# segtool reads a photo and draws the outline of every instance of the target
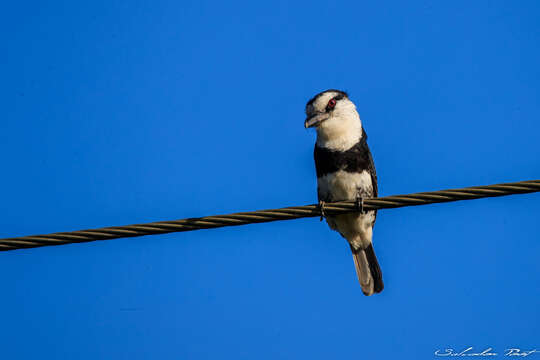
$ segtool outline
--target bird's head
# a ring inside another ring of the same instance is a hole
[[[347,93],[339,90],[333,90],[324,91],[314,96],[306,105],[306,113],[305,128],[315,127],[317,131],[317,145],[336,150],[347,150],[358,142],[362,135],[362,126],[361,121],[354,104],[348,97]]]

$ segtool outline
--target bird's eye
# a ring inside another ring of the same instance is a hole
[[[336,100],[334,99],[330,99],[327,105],[327,109],[332,109],[334,108],[336,104]]]

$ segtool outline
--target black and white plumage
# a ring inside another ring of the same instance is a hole
[[[347,200],[357,200],[378,195],[377,178],[373,159],[367,143],[367,136],[364,130],[355,106],[349,99],[346,92],[331,89],[320,93],[307,102],[305,127],[315,127],[317,131],[317,138],[314,153],[318,187],[318,196],[320,203]],[[368,296],[383,291],[382,274],[373,247],[372,240],[373,228],[376,217],[376,211],[370,211],[363,213],[352,213],[326,217],[327,222],[331,229],[338,231],[348,242],[352,251],[357,274],[363,293]]]

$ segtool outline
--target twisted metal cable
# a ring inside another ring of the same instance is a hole
[[[159,234],[223,227],[301,218],[321,216],[321,210],[318,204],[289,207],[278,209],[262,210],[196,218],[109,227],[94,229],[0,239],[0,251],[75,243]],[[325,215],[334,215],[363,210],[366,211],[456,201],[536,192],[540,192],[540,179],[518,182],[489,185],[410,194],[364,199],[361,205],[355,201],[343,201],[324,204]]]

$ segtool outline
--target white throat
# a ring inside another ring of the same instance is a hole
[[[349,149],[359,142],[362,136],[362,124],[359,116],[355,109],[354,104],[350,103],[352,107],[348,107],[342,111],[335,111],[332,117],[322,122],[317,129],[317,145],[331,150],[344,151]]]

